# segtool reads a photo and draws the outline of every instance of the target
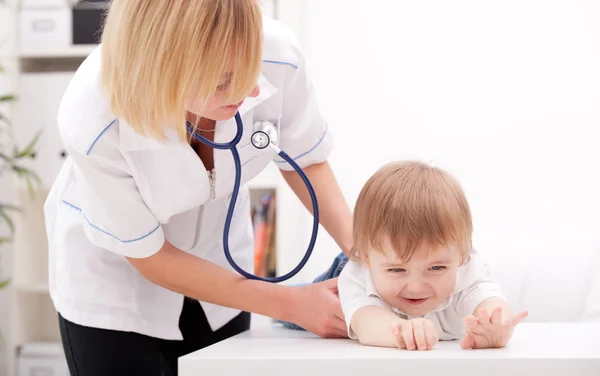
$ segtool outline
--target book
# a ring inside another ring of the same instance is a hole
[[[265,192],[260,195],[259,201],[252,206],[251,213],[254,235],[254,274],[260,277],[271,277],[275,276],[276,256],[276,233],[275,229],[276,215],[276,197],[274,192]]]

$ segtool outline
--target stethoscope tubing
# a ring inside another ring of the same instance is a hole
[[[217,143],[209,140],[195,132],[194,129],[188,121],[187,126],[188,131],[197,140],[212,148],[222,150],[228,149],[231,151],[235,168],[235,174],[234,185],[226,217],[223,234],[223,243],[224,253],[228,262],[237,272],[248,279],[259,280],[267,282],[276,283],[284,281],[289,279],[295,275],[305,266],[311,255],[317,238],[319,226],[319,211],[317,198],[313,187],[310,181],[304,172],[296,162],[285,152],[275,147],[271,144],[279,156],[289,163],[300,176],[307,188],[311,199],[313,210],[313,227],[308,248],[304,256],[297,266],[285,275],[274,277],[260,277],[246,271],[239,266],[234,260],[230,252],[228,239],[232,220],[241,182],[241,162],[238,151],[236,147],[241,139],[243,132],[243,124],[239,112],[235,116],[237,127],[237,132],[233,139],[227,143]]]

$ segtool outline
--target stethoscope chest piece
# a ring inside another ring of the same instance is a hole
[[[251,137],[251,142],[253,146],[259,149],[263,149],[271,145],[276,145],[278,141],[278,135],[275,125],[268,121],[259,121],[254,123],[252,136]]]

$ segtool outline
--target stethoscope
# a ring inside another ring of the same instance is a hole
[[[271,278],[265,278],[257,276],[247,272],[236,264],[231,255],[228,242],[230,227],[237,198],[239,192],[241,176],[241,161],[236,147],[243,135],[243,124],[239,112],[235,114],[235,119],[237,126],[237,131],[234,137],[230,142],[224,143],[218,143],[211,141],[197,133],[190,122],[186,122],[187,130],[195,139],[212,148],[224,150],[229,148],[233,157],[235,168],[235,175],[234,186],[225,222],[223,236],[223,245],[226,258],[232,267],[239,273],[245,277],[251,279],[255,279],[275,283],[287,280],[297,274],[304,266],[308,260],[313,250],[317,236],[319,224],[319,217],[317,197],[313,188],[308,178],[304,172],[288,154],[281,150],[276,145],[278,138],[278,134],[274,125],[267,121],[261,121],[254,124],[254,129],[251,138],[251,144],[258,149],[263,149],[270,147],[281,157],[292,166],[302,179],[306,186],[311,198],[313,209],[313,230],[308,248],[303,258],[297,266],[290,272],[282,276]]]

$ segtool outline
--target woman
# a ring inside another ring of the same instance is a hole
[[[275,159],[287,182],[309,209],[311,204],[303,183],[291,167],[267,149],[259,150],[247,144],[255,121],[270,120],[279,129],[279,144],[306,172],[320,200],[321,223],[346,253],[351,249],[351,215],[327,162],[332,140],[317,107],[301,53],[291,32],[276,21],[262,20],[257,0],[113,0],[104,28],[102,45],[81,65],[65,93],[58,114],[59,130],[69,155],[46,201],[45,211],[50,257],[50,290],[59,318],[63,344],[72,375],[147,375],[176,374],[178,357],[249,329],[249,311],[295,323],[323,337],[346,337],[346,331],[333,280],[304,287],[291,287],[247,279],[232,271],[223,253],[222,231],[234,179],[234,166],[230,151],[213,150],[193,140],[186,131],[186,120],[195,126],[198,133],[218,142],[230,142],[237,128],[233,116],[239,111],[244,123],[244,136],[238,148],[242,164],[242,184],[248,181]],[[244,270],[252,270],[253,244],[248,189],[242,188],[236,206],[229,238],[233,258]]]

